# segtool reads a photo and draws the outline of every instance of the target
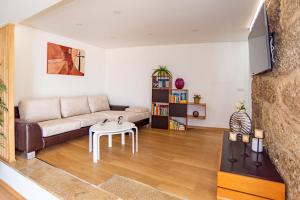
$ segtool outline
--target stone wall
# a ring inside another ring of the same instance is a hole
[[[269,27],[270,31],[275,31],[276,62],[272,71],[254,76],[252,84],[253,121],[256,128],[260,128],[264,130],[266,135],[265,143],[271,157],[285,181],[287,185],[287,189],[288,199],[293,200],[300,200],[300,0],[266,0],[267,10],[269,21]]]

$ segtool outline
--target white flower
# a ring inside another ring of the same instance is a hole
[[[246,101],[242,100],[238,102],[237,102],[235,106],[236,107],[236,111],[245,111],[246,110],[245,106],[245,102]]]

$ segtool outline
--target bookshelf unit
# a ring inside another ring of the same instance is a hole
[[[152,113],[151,122],[151,128],[169,129],[169,103],[170,91],[172,88],[172,78],[168,76],[152,76],[152,104],[151,115]]]
[[[186,89],[171,89],[170,92],[170,98],[169,107],[170,111],[169,129],[172,130],[186,130],[187,128],[188,123],[187,114],[188,90]]]
[[[156,128],[170,130],[186,130],[189,126],[189,120],[206,120],[206,104],[202,103],[196,104],[192,102],[188,102],[188,89],[172,89],[172,78],[167,76],[152,76],[152,93],[151,126],[152,128]],[[192,114],[193,111],[199,111],[199,116],[195,118]]]

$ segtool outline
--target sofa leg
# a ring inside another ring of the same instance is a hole
[[[34,151],[26,153],[26,157],[28,160],[32,159],[36,157],[36,153],[37,152]]]

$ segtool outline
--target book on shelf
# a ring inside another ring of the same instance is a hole
[[[168,105],[154,104],[153,103],[152,110],[152,115],[161,116],[168,116],[169,114],[169,112]]]
[[[152,87],[155,88],[169,88],[170,84],[170,79],[171,78],[167,77],[153,76],[152,81]]]
[[[186,104],[187,102],[187,94],[185,92],[181,93],[174,92],[173,94],[172,92],[170,99],[172,104],[173,103],[179,103]]]
[[[173,119],[170,119],[170,124],[169,125],[171,126],[169,126],[171,130],[185,130],[185,125]]]

